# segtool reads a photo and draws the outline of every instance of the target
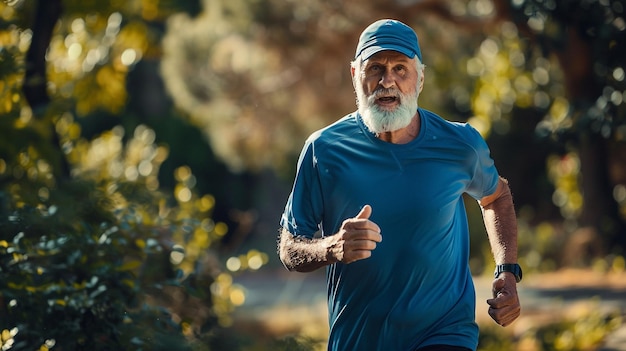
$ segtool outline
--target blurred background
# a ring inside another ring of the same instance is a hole
[[[622,0],[373,0],[365,2],[354,0],[5,0],[0,3],[0,333],[1,350],[324,350],[327,327],[323,270],[309,274],[287,273],[275,255],[279,219],[290,189],[300,148],[308,134],[356,109],[349,68],[359,34],[370,23],[381,18],[397,18],[417,30],[427,70],[420,105],[450,120],[469,122],[485,136],[500,174],[510,181],[519,221],[519,250],[526,277],[520,288],[524,316],[509,329],[498,328],[486,315],[483,301],[479,301],[477,313],[482,332],[479,350],[625,350],[624,325],[626,301],[626,3]],[[477,203],[467,200],[473,239],[470,265],[476,277],[478,298],[489,298],[493,263]]]

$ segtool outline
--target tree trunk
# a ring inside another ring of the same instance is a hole
[[[26,56],[26,69],[24,79],[23,88],[24,96],[34,112],[41,108],[45,108],[50,100],[47,91],[46,62],[46,53],[48,49],[54,28],[61,14],[62,10],[61,0],[38,0],[35,12],[35,17],[32,29],[33,34],[31,44]]]
[[[555,50],[561,67],[564,73],[566,90],[568,99],[577,111],[572,111],[580,116],[579,129],[575,131],[577,135],[576,144],[581,164],[580,169],[582,181],[581,188],[583,199],[582,211],[578,219],[581,227],[593,228],[602,241],[606,252],[616,251],[621,254],[626,247],[625,226],[619,212],[619,207],[613,196],[613,184],[609,172],[609,140],[603,137],[597,132],[593,131],[588,120],[587,111],[602,93],[603,88],[594,77],[593,67],[592,50],[590,43],[581,37],[575,26],[571,26],[567,32],[567,44],[563,50]]]
[[[35,11],[34,22],[32,26],[32,38],[30,47],[26,55],[25,72],[22,89],[26,100],[31,107],[34,117],[38,119],[43,119],[47,111],[50,101],[50,97],[47,91],[47,83],[46,54],[53,34],[54,28],[60,17],[62,12],[62,5],[61,0],[38,0]],[[60,144],[59,136],[56,132],[54,122],[51,121],[49,125],[52,145],[58,150],[58,160],[52,164],[57,165],[55,172],[61,179],[70,179],[70,167]]]
[[[581,186],[584,200],[581,214],[579,220],[581,227],[593,227],[600,236],[607,251],[622,254],[626,245],[626,229],[619,213],[619,206],[613,198],[613,184],[610,177],[608,167],[609,163],[607,146],[608,140],[593,132],[588,132],[580,135],[578,147],[581,164],[582,184]]]

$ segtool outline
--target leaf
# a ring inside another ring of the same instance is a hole
[[[134,288],[135,286],[135,281],[134,281],[130,279],[123,279],[122,278],[121,283],[129,287],[130,288]]]
[[[133,270],[141,266],[142,262],[138,260],[131,260],[133,261],[128,261],[115,269],[118,271],[124,271]]]
[[[18,235],[17,233],[13,239],[13,243],[17,245],[21,239],[25,236],[24,233],[25,232],[19,232]]]
[[[7,329],[3,329],[1,335],[1,339],[3,343],[12,338],[10,331]]]

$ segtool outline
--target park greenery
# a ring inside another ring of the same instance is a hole
[[[419,36],[427,71],[420,105],[453,120],[470,122],[485,136],[501,174],[510,181],[519,218],[520,262],[530,274],[572,265],[623,273],[626,237],[626,9],[622,0],[416,0],[410,1],[239,0],[5,0],[0,3],[0,346],[1,350],[314,350],[320,341],[298,336],[263,341],[237,331],[232,311],[245,301],[245,290],[233,283],[233,275],[278,264],[273,249],[284,192],[271,193],[289,186],[300,147],[310,132],[355,109],[349,65],[359,32],[373,20],[385,17],[398,18],[414,27]],[[539,326],[513,339],[499,329],[483,328],[481,351],[513,350],[515,342],[533,350],[590,350],[622,322],[619,316],[590,311],[582,318]],[[477,275],[494,269],[477,205],[468,200],[473,238],[471,268]]]

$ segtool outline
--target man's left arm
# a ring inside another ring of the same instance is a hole
[[[507,181],[500,176],[496,192],[479,200],[486,229],[496,265],[517,263],[517,222],[511,193]],[[517,282],[516,277],[513,273],[503,272],[493,282],[493,298],[488,300],[489,308],[489,315],[500,325],[507,326],[519,317],[521,310],[516,286]]]

